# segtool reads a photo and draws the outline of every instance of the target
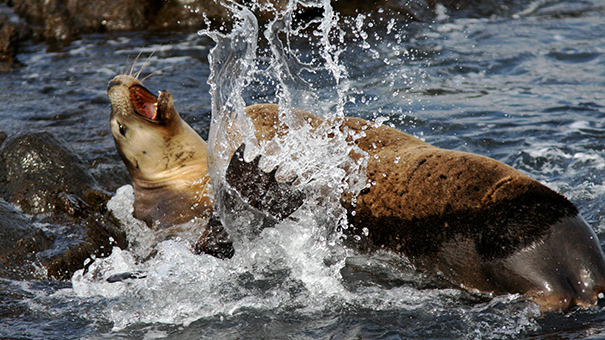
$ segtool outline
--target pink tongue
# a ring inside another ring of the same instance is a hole
[[[131,89],[131,93],[132,101],[138,114],[145,117],[149,119],[155,120],[157,117],[157,99],[152,95],[141,89],[135,88]]]
[[[157,111],[157,107],[153,107],[155,106],[152,104],[146,103],[139,107],[138,106],[138,110],[140,114],[150,119],[154,120],[156,119]]]

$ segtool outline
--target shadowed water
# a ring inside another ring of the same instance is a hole
[[[107,190],[116,194],[108,206],[123,223],[134,242],[131,249],[117,250],[107,259],[95,261],[87,273],[78,272],[70,282],[0,280],[0,337],[48,339],[83,338],[168,339],[302,338],[306,339],[523,338],[554,339],[570,338],[585,339],[605,337],[605,313],[598,308],[572,311],[568,314],[540,314],[536,306],[519,295],[492,297],[455,290],[424,287],[419,279],[405,271],[406,263],[387,254],[366,258],[345,249],[319,228],[318,213],[331,213],[330,206],[303,206],[296,220],[263,231],[256,241],[227,261],[192,254],[187,240],[170,240],[154,246],[144,224],[131,218],[132,194],[127,174],[116,152],[109,131],[109,102],[104,92],[108,81],[116,74],[124,72],[142,49],[144,58],[154,52],[142,74],[156,73],[144,82],[151,91],[169,89],[182,116],[206,139],[210,131],[211,113],[229,100],[212,101],[208,55],[215,42],[205,35],[169,35],[125,34],[87,36],[59,51],[44,51],[45,45],[26,45],[19,57],[25,66],[0,77],[3,133],[48,131],[66,140]],[[290,37],[291,46],[280,46],[263,27],[259,31],[260,41],[252,74],[246,73],[247,88],[235,90],[239,98],[231,106],[281,100],[326,116],[357,116],[391,125],[438,146],[490,156],[527,173],[571,199],[602,240],[605,236],[604,146],[605,89],[605,7],[597,0],[578,2],[538,1],[509,16],[478,19],[449,17],[446,12],[432,24],[390,22],[359,16],[340,26],[329,26],[333,41],[309,40],[313,35],[301,31]],[[124,272],[144,273],[143,277],[110,284],[104,278]],[[291,77],[284,76],[285,69],[270,56],[287,58]],[[329,168],[312,173],[315,180],[330,172]],[[60,225],[40,225],[30,218],[36,228],[60,228]],[[275,26],[276,36],[283,41],[283,31]]]

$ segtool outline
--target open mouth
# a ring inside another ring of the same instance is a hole
[[[144,87],[139,85],[134,85],[129,88],[132,103],[137,114],[145,118],[155,121],[159,121],[160,119],[158,112],[158,97],[152,93]]]

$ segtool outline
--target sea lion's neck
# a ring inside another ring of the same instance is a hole
[[[205,174],[189,187],[182,186],[180,183],[176,186],[172,182],[170,185],[154,187],[143,188],[135,186],[134,217],[146,222],[148,226],[152,226],[167,227],[187,222],[196,217],[201,218],[209,218],[213,210],[214,202],[208,174]]]
[[[178,127],[172,127],[165,132],[160,134],[154,131],[158,136],[147,140],[160,141],[159,145],[149,145],[137,153],[135,162],[130,162],[128,169],[135,186],[143,189],[150,190],[169,186],[176,187],[183,185],[188,186],[195,182],[208,172],[207,167],[207,144],[187,123],[181,122]]]
[[[164,136],[165,146],[160,150],[150,155],[151,159],[146,159],[146,167],[136,168],[129,168],[135,192],[135,217],[144,220],[149,225],[159,222],[161,226],[185,222],[197,216],[209,215],[213,205],[213,194],[207,167],[206,155],[207,144],[190,126],[183,122],[177,133]]]
[[[204,167],[190,165],[178,169],[174,169],[161,181],[152,181],[132,178],[135,191],[134,216],[139,219],[143,220],[150,226],[158,224],[162,227],[186,222],[195,217],[209,217],[214,205],[214,201],[210,178]]]
[[[170,169],[154,175],[153,178],[137,177],[133,177],[132,180],[135,190],[146,191],[151,191],[168,189],[177,190],[184,190],[196,186],[200,188],[201,184],[200,178],[204,177],[207,173],[205,164],[187,164],[186,166]]]

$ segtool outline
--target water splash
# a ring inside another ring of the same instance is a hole
[[[228,35],[213,31],[199,32],[209,36],[217,43],[208,56],[211,70],[208,82],[211,86],[212,104],[212,121],[208,141],[208,164],[212,183],[222,183],[229,157],[236,148],[249,138],[254,138],[253,128],[243,112],[246,104],[242,95],[244,88],[248,85],[256,67],[255,63],[258,33],[258,24],[256,18],[251,11],[245,8],[238,8],[233,6],[235,22],[232,32]],[[257,144],[251,139],[252,144]]]
[[[213,116],[209,139],[209,165],[219,214],[224,221],[230,221],[226,227],[236,239],[238,227],[232,225],[236,219],[226,215],[235,213],[224,208],[225,172],[230,157],[239,145],[246,144],[246,159],[250,159],[259,153],[263,155],[261,166],[269,170],[279,166],[279,178],[297,178],[300,188],[309,194],[310,200],[326,202],[314,215],[325,223],[325,216],[335,216],[329,223],[346,225],[345,212],[338,201],[344,191],[356,192],[362,189],[364,182],[365,159],[355,160],[349,155],[354,151],[358,154],[362,154],[345,140],[351,137],[339,131],[337,117],[343,117],[349,84],[346,69],[339,61],[339,55],[344,51],[331,41],[336,37],[342,44],[344,33],[338,26],[338,15],[334,13],[329,1],[314,3],[291,2],[269,22],[264,32],[271,53],[266,53],[261,63],[257,58],[258,23],[251,10],[234,5],[230,6],[237,20],[232,31],[227,35],[214,32],[199,32],[213,38],[216,43],[209,56],[212,73],[209,81],[211,85],[213,98]],[[260,78],[276,86],[274,101],[278,104],[280,122],[287,126],[289,133],[269,141],[256,141],[253,125],[244,112],[245,105],[244,94],[250,84]],[[337,90],[337,96],[322,103],[314,94],[314,85],[303,78],[303,72],[323,73],[331,78]],[[308,37],[316,37],[307,42],[308,50],[315,50],[322,60],[319,65],[301,60],[292,48],[294,33],[309,31]],[[294,17],[300,5],[313,6],[324,11],[322,17],[303,24],[295,22]],[[318,128],[302,121],[292,110],[294,104],[298,109],[309,110],[326,118],[325,123]]]

